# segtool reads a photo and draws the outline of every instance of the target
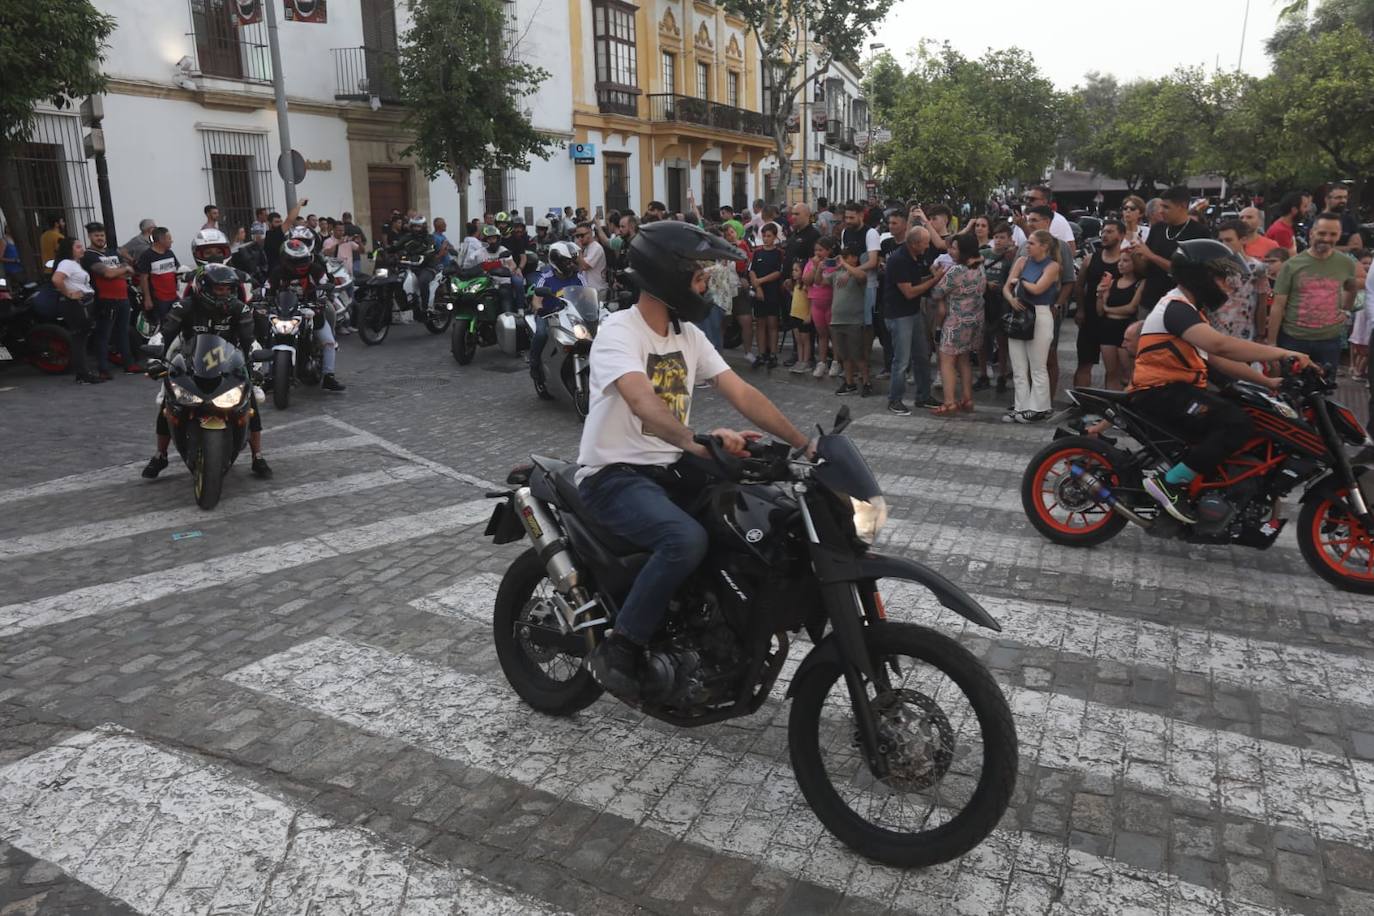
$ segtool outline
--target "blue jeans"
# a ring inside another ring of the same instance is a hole
[[[516,310],[524,307],[526,298],[526,280],[524,276],[515,271],[512,275],[510,284],[512,296],[512,302],[507,306],[507,310]]]
[[[636,578],[614,621],[614,630],[639,645],[647,645],[659,628],[667,612],[668,601],[676,590],[698,567],[707,553],[708,535],[699,523],[670,500],[667,492],[655,481],[639,473],[619,467],[611,467],[583,481],[579,488],[580,495],[602,526],[651,553],[651,557]]]
[[[129,330],[131,309],[130,302],[126,300],[97,300],[96,309],[98,316],[95,331],[95,341],[99,370],[110,372],[109,350],[112,341],[126,368],[138,361],[130,354],[129,339]]]
[[[1334,378],[1340,362],[1341,348],[1341,341],[1339,337],[1322,340],[1303,340],[1291,337],[1281,330],[1276,341],[1278,347],[1304,353],[1320,366],[1328,378]]]
[[[723,312],[712,304],[708,313],[702,321],[694,322],[703,332],[713,346],[718,350],[722,349],[722,334]]]
[[[904,317],[886,319],[886,325],[891,339],[892,357],[889,401],[901,401],[905,393],[905,373],[909,362],[913,373],[915,390],[914,395],[915,402],[919,405],[931,398],[931,387],[929,359],[930,355],[929,344],[923,315],[917,314]]]

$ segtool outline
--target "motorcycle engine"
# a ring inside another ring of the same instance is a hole
[[[682,714],[699,713],[716,704],[732,701],[747,657],[740,640],[726,621],[714,592],[704,591],[699,593],[682,595],[670,603],[667,636],[668,647],[680,666],[695,667],[677,678],[677,688],[668,704]]]
[[[1210,490],[1197,500],[1196,507],[1198,522],[1194,528],[1195,534],[1207,537],[1214,537],[1219,541],[1229,541],[1238,537],[1246,530],[1260,527],[1267,521],[1271,513],[1271,500],[1259,498],[1259,481],[1251,479],[1225,490]]]

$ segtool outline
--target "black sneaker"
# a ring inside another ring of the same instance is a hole
[[[164,454],[155,454],[149,461],[141,473],[142,477],[148,479],[154,479],[158,477],[159,473],[168,466],[168,457]]]
[[[767,369],[774,369],[778,367],[778,360],[776,354],[769,354],[767,358]]]
[[[640,694],[639,678],[642,665],[642,649],[627,639],[613,633],[601,642],[587,657],[585,663],[596,682],[617,697],[628,702],[636,702]]]
[[[262,479],[268,479],[272,477],[272,471],[269,465],[261,455],[252,457],[251,467],[252,473],[256,476]]]
[[[338,381],[334,374],[330,373],[323,376],[321,387],[325,390],[340,392],[346,390],[346,386],[342,383]]]
[[[899,400],[890,400],[887,408],[889,412],[901,416],[911,416],[911,410]]]
[[[1151,497],[1155,499],[1168,514],[1182,523],[1191,525],[1196,523],[1197,519],[1191,513],[1188,501],[1181,490],[1167,482],[1160,476],[1146,479],[1143,488]]]
[[[1053,411],[1023,411],[1015,416],[1016,423],[1029,424],[1039,423],[1049,419],[1053,415]]]
[[[835,392],[835,395],[840,396],[846,396],[855,394],[858,390],[857,386],[852,384],[841,383]]]
[[[861,386],[860,392],[860,396],[864,398],[870,397],[874,394],[873,387],[870,383],[866,383]]]
[[[933,409],[942,406],[942,402],[932,396],[929,396],[919,402],[918,406],[925,409]]]

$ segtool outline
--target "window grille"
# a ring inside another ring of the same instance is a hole
[[[255,82],[271,83],[272,75],[265,21],[245,26],[238,25],[232,0],[189,0],[194,40],[193,44],[197,69],[206,76]]]
[[[49,217],[61,215],[66,217],[69,237],[84,238],[83,226],[96,218],[91,195],[80,122],[76,116],[39,112],[32,132],[26,141],[18,144],[11,160],[11,186],[18,189],[20,207],[19,222],[14,229],[26,232],[33,250],[38,251],[39,236],[47,229]]]
[[[250,228],[255,210],[261,206],[272,210],[272,174],[266,134],[221,129],[201,128],[208,199],[200,204],[213,203],[221,209],[221,225],[231,240],[237,227]]]

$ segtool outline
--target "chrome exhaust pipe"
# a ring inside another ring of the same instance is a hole
[[[1095,501],[1105,504],[1119,514],[1136,524],[1147,529],[1153,526],[1153,521],[1144,518],[1118,500],[1112,490],[1094,473],[1075,464],[1070,464],[1070,474],[1089,490]]]
[[[520,487],[513,495],[517,511],[554,588],[553,603],[558,610],[565,633],[583,631],[594,626],[607,624],[608,620],[598,601],[582,586],[580,573],[557,524],[544,504],[533,496],[529,487]]]

